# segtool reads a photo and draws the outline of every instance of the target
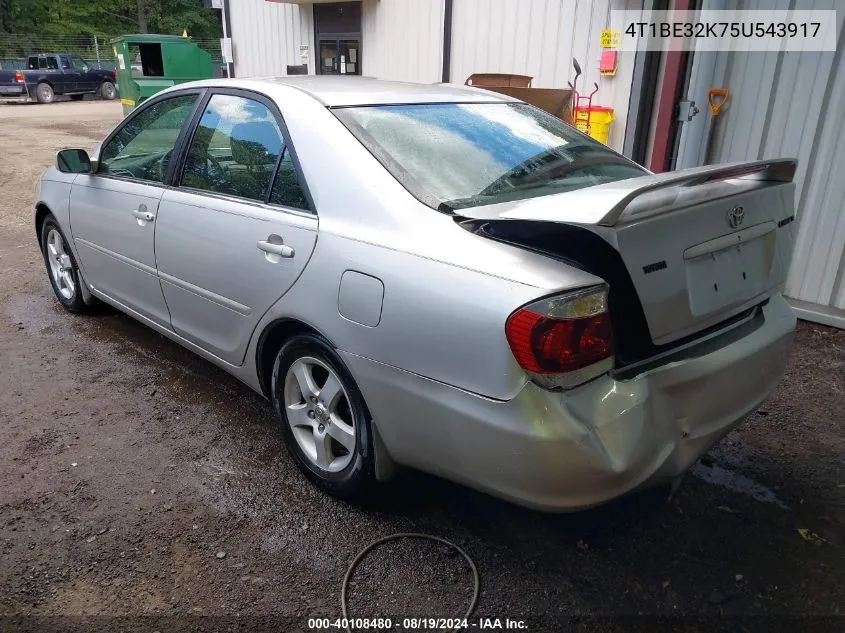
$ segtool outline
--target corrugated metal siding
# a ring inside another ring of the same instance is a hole
[[[610,10],[615,9],[642,9],[642,0],[454,0],[451,76],[454,83],[463,83],[471,74],[487,72],[523,74],[533,76],[532,88],[566,88],[568,80],[574,77],[572,58],[578,59],[584,73],[579,79],[578,88],[583,92],[591,90],[593,82],[599,83],[599,90],[594,98],[594,104],[613,107],[617,116],[611,128],[610,145],[621,150],[624,139],[624,129],[633,73],[634,52],[620,52],[617,73],[614,77],[603,77],[599,75],[600,42],[601,30],[610,27]]]
[[[442,64],[444,0],[362,0],[362,73],[367,76],[384,79],[431,83],[441,81]]]
[[[641,9],[643,0],[454,0],[451,75],[452,82],[461,83],[471,74],[479,72],[501,72],[533,75],[533,87],[565,88],[573,75],[572,58],[578,58],[584,71],[578,86],[585,91],[597,81],[600,88],[593,103],[614,107],[617,117],[611,128],[610,145],[621,150],[633,71],[634,52],[621,52],[616,77],[600,77],[598,70],[601,30],[610,27],[610,9]],[[444,0],[362,0],[362,73],[372,77],[430,83],[441,81],[442,64]],[[253,0],[236,0],[230,3],[236,76],[284,75],[287,64],[300,64],[299,45],[310,45],[309,72],[314,73],[313,15],[311,6]]]
[[[233,0],[229,4],[235,71],[236,77],[285,76],[287,65],[300,65],[306,61],[300,55],[299,45],[309,46],[309,56],[307,60],[310,75],[314,73],[315,48],[314,43],[313,9],[311,5],[301,5],[261,0]]]
[[[837,11],[838,48],[836,52],[785,52],[775,55],[762,53],[734,54],[723,52],[716,54],[715,62],[703,56],[695,60],[688,97],[706,105],[708,87],[729,87],[732,99],[718,120],[716,161],[723,162],[791,156],[799,158],[796,194],[798,229],[794,256],[786,288],[788,297],[820,306],[845,310],[845,139],[845,60],[842,55],[845,42],[845,11]],[[678,165],[684,167],[701,164],[705,144],[683,143]],[[769,0],[727,1],[727,8],[752,9],[789,8],[790,0],[777,0],[777,7]],[[842,0],[810,0],[801,4],[801,9],[835,9]],[[712,73],[696,72],[708,64],[714,67]],[[710,114],[701,115],[709,127]]]

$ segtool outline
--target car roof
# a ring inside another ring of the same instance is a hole
[[[254,89],[257,83],[285,86],[305,92],[326,106],[331,107],[396,104],[429,103],[441,103],[518,102],[513,97],[473,87],[451,84],[426,84],[383,80],[354,76],[290,76],[282,77],[208,80],[196,83],[203,85],[238,88]],[[182,84],[178,87],[188,87],[188,84]]]

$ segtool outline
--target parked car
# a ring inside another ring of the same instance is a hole
[[[0,70],[0,100],[34,100],[40,103],[51,103],[57,95],[67,95],[76,100],[81,100],[85,94],[96,94],[105,99],[114,99],[117,95],[114,71],[107,70],[91,69],[87,63],[77,57],[67,54],[38,54],[27,57],[26,70]]]
[[[390,477],[396,464],[422,469],[531,507],[554,510],[590,507],[646,485],[673,481],[770,394],[783,374],[796,318],[781,294],[794,245],[793,160],[768,160],[655,175],[540,110],[510,97],[473,88],[399,83],[347,77],[296,77],[273,80],[210,80],[181,85],[157,94],[120,123],[90,157],[83,149],[63,150],[40,180],[33,223],[57,299],[71,312],[85,312],[99,300],[112,305],[234,375],[273,403],[287,447],[305,476],[330,493],[351,497]]]

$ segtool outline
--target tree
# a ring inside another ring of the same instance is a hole
[[[106,38],[137,31],[180,35],[185,28],[195,38],[220,38],[222,30],[218,11],[203,8],[202,0],[110,0],[106,2],[92,2],[88,0],[0,0],[0,33],[37,36],[47,35],[64,37],[97,36]]]
[[[144,0],[137,0],[137,10],[138,24],[140,33],[147,33],[147,27],[144,10]]]

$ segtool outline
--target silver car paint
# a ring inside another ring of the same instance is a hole
[[[703,187],[704,192],[693,195],[681,188],[655,192],[666,197],[676,210],[671,215],[643,214],[618,225],[606,226],[601,224],[608,211],[643,186],[681,178],[671,173],[631,179],[570,192],[468,209],[464,214],[476,218],[575,223],[599,235],[621,253],[642,302],[652,340],[659,345],[668,343],[718,323],[759,303],[786,279],[796,235],[794,222],[780,227],[771,219],[773,211],[777,222],[793,216],[795,184],[732,180]],[[695,283],[686,260],[722,250],[740,242],[751,242],[760,237],[758,245],[765,249],[767,274],[758,280],[755,292],[745,300],[720,310],[710,309],[707,304],[719,295],[715,292],[707,294],[713,283]],[[727,210],[737,204],[745,209],[743,230],[731,229],[724,218]],[[657,274],[646,273],[644,268],[659,260],[669,264]],[[683,170],[686,176],[713,172],[714,166]],[[759,161],[767,165],[790,165],[792,161]]]
[[[223,357],[228,346],[222,333],[210,332],[206,341],[197,327],[192,340],[102,290],[78,256],[84,281],[99,296],[238,377],[255,390],[261,391],[256,362],[261,331],[280,319],[298,319],[320,331],[337,346],[363,392],[385,449],[395,461],[434,472],[525,504],[552,509],[580,507],[601,502],[653,478],[677,474],[769,393],[781,372],[795,316],[776,293],[753,332],[707,354],[673,362],[625,380],[604,376],[564,394],[546,391],[529,382],[515,362],[504,336],[504,321],[514,309],[541,296],[600,283],[597,277],[537,254],[475,236],[415,200],[314,97],[284,83],[238,80],[198,82],[202,85],[233,85],[265,94],[279,105],[319,214],[319,235],[308,265],[286,293],[287,277],[267,290],[269,297],[282,296],[257,320],[241,363]],[[364,326],[341,316],[338,303],[341,275],[349,270],[375,277],[384,285],[384,302],[377,327]],[[70,177],[51,168],[44,176],[39,201],[53,211],[68,236],[77,221],[66,212]],[[175,222],[161,238],[172,250],[174,270],[188,270],[193,242]],[[508,100],[475,91],[466,100]],[[439,87],[426,91],[428,100],[447,100]],[[249,252],[232,256],[247,259],[260,252],[250,245]],[[418,94],[401,96],[395,99],[422,99]]]
[[[309,213],[298,213],[230,197],[187,190],[172,189],[166,191],[161,201],[156,222],[156,260],[163,290],[174,331],[231,364],[241,365],[251,335],[260,318],[294,283],[305,268],[317,238],[317,217]],[[287,245],[294,250],[293,257],[282,257],[261,250],[258,244],[263,241]]]
[[[516,397],[505,402],[485,398],[351,354],[341,354],[361,387],[388,451],[395,460],[530,507],[545,510],[572,510],[596,505],[642,486],[675,480],[711,446],[765,399],[783,375],[795,322],[795,314],[783,298],[777,295],[763,308],[758,327],[740,339],[726,344],[729,333],[717,338],[696,355],[649,370],[632,379],[622,380],[605,375],[569,392],[550,392],[528,382]]]
[[[96,288],[160,324],[169,325],[170,317],[156,271],[155,232],[155,218],[164,188],[156,185],[86,174],[78,176],[73,185],[70,198],[73,240],[79,255],[79,260],[84,262],[87,279],[96,280]],[[143,219],[142,214],[147,214],[152,220]]]

